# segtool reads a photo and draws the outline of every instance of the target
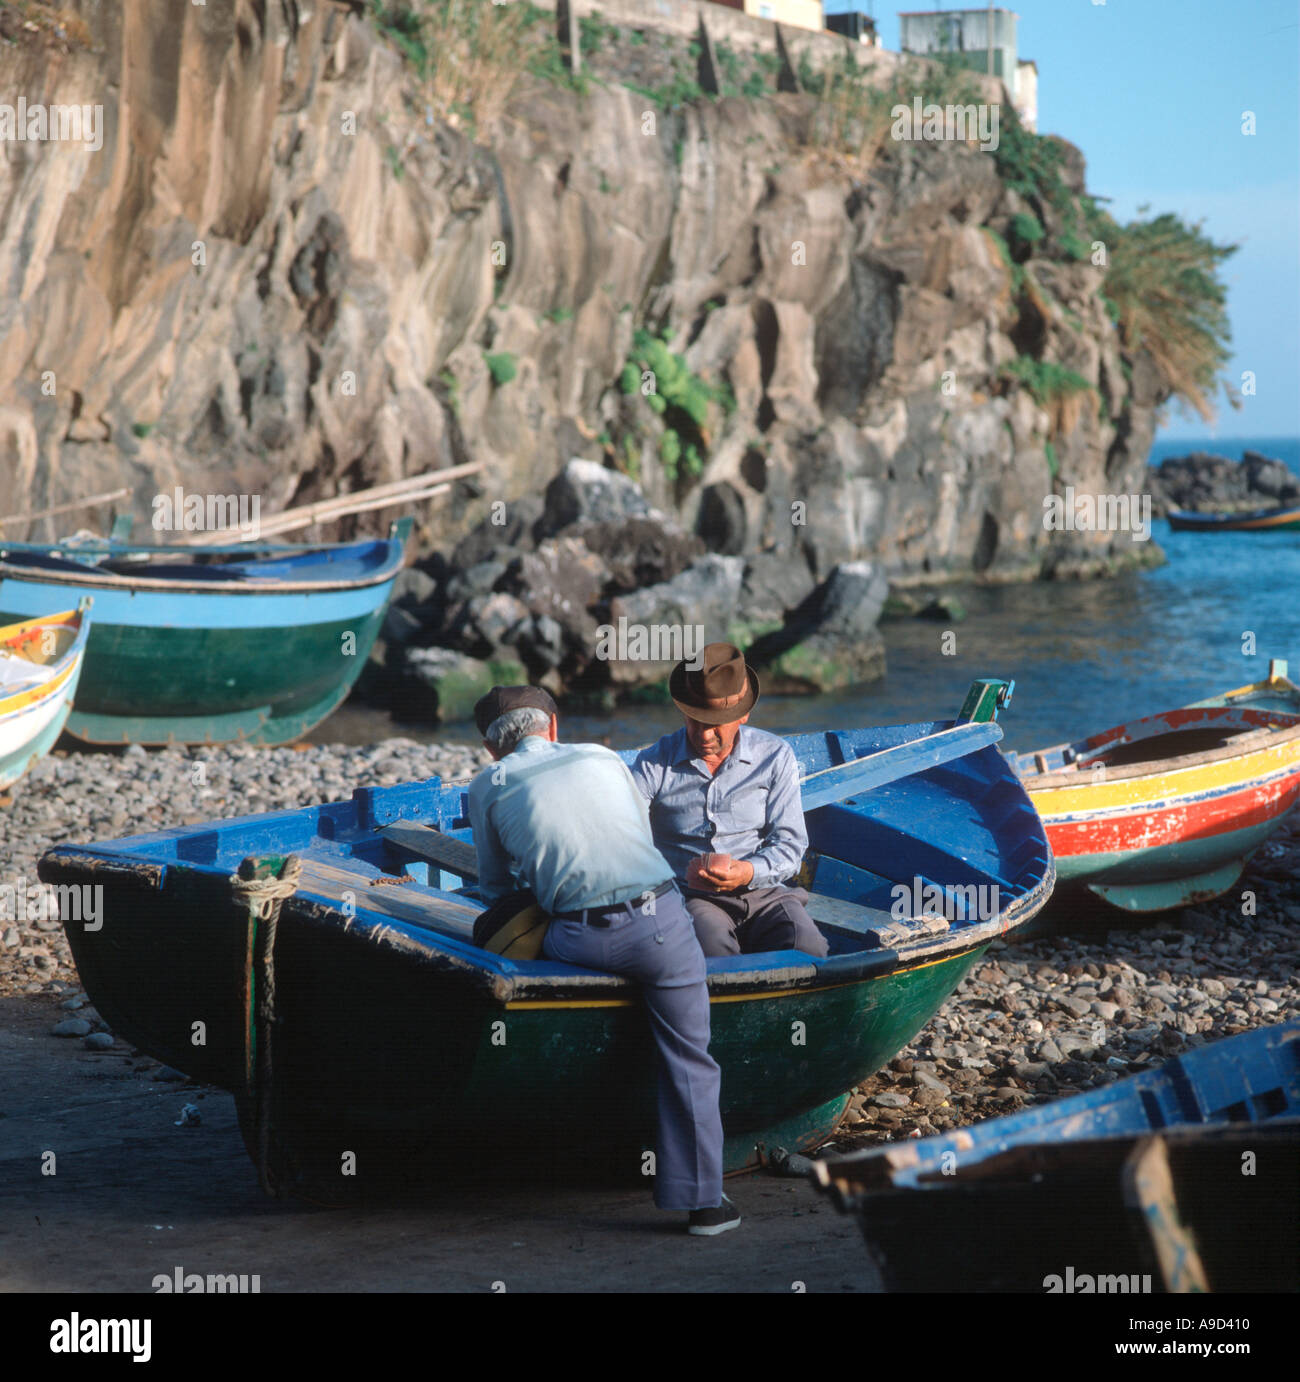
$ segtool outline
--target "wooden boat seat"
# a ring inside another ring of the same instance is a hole
[[[382,829],[380,833],[386,842],[399,853],[435,865],[441,869],[459,876],[468,882],[476,882],[478,878],[476,850],[472,844],[451,837],[424,824],[408,820],[400,820]]]
[[[943,917],[921,917],[898,921],[887,911],[858,904],[828,895],[810,892],[806,908],[820,930],[838,932],[854,939],[859,947],[890,949],[948,930],[949,922]]]
[[[303,854],[300,890],[322,896],[340,905],[345,902],[344,893],[349,894],[354,905],[465,940],[471,940],[474,922],[481,908],[469,903],[459,903],[420,888],[411,880],[379,874],[371,878],[357,867],[346,868]]]

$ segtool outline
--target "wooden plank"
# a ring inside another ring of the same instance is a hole
[[[1194,1237],[1181,1221],[1164,1138],[1157,1135],[1139,1141],[1123,1165],[1122,1180],[1125,1203],[1138,1214],[1166,1290],[1171,1293],[1203,1293],[1209,1290],[1206,1274]]]
[[[113,491],[101,493],[40,510],[0,518],[0,527],[12,524],[53,516],[130,496],[131,492],[130,488],[120,488]]]
[[[1002,739],[1002,728],[992,721],[958,725],[929,736],[810,774],[802,780],[803,808],[806,812],[909,775],[926,770],[979,750]]]
[[[463,939],[470,939],[479,909],[467,903],[459,903],[421,891],[419,885],[386,875],[372,879],[358,871],[337,866],[315,858],[300,856],[303,865],[299,890],[322,896],[340,905],[350,899],[355,908],[374,912],[450,934]]]
[[[381,833],[384,839],[397,848],[458,875],[469,882],[476,882],[478,877],[476,850],[472,844],[452,838],[421,823],[413,821],[397,821],[383,829]]]

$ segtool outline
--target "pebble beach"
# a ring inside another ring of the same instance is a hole
[[[1293,815],[1257,854],[1237,888],[1215,901],[1141,922],[1097,904],[1068,911],[1055,903],[1046,927],[1028,939],[996,942],[938,1014],[897,1058],[859,1087],[832,1147],[841,1152],[907,1136],[924,1136],[1102,1085],[1154,1066],[1180,1051],[1300,1015],[1300,817]],[[390,739],[369,747],[329,745],[273,749],[227,746],[194,752],[140,749],[51,755],[12,788],[0,817],[0,881],[16,889],[36,886],[36,861],[51,844],[91,842],[209,820],[346,799],[354,788],[427,778],[466,779],[488,759],[482,749]],[[0,920],[0,997],[27,995],[49,1001],[50,1039],[76,1039],[92,1051],[112,1052],[118,1045],[81,990],[66,939],[57,919],[16,917],[9,908]],[[1253,915],[1242,902],[1253,893]]]

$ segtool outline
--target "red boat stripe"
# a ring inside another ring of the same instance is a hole
[[[1046,825],[1047,834],[1054,853],[1060,857],[1133,851],[1223,834],[1278,819],[1300,799],[1300,775],[1292,775],[1205,800],[1100,819]]]

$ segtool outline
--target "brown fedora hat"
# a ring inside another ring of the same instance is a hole
[[[669,693],[676,707],[690,718],[702,723],[713,725],[728,724],[742,719],[760,699],[760,684],[754,671],[745,661],[739,649],[729,643],[715,642],[704,647],[699,668],[693,669],[684,661],[677,664],[669,679]]]

